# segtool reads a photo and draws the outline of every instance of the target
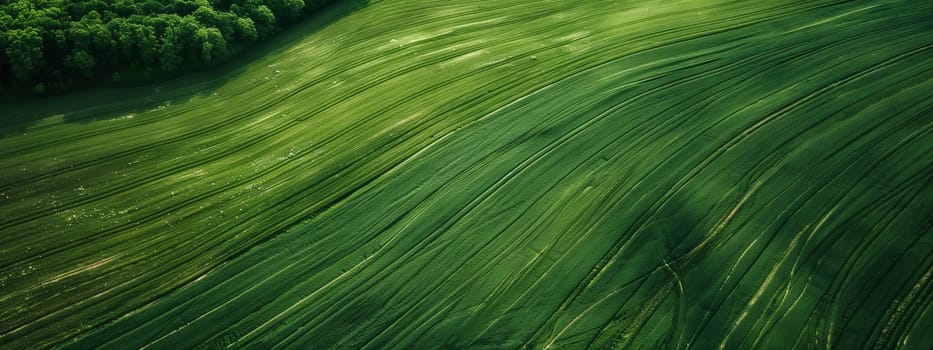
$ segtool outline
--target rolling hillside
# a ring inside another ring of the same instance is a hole
[[[881,348],[928,349],[933,345],[933,132],[933,2],[906,0],[840,1],[668,1],[387,0],[339,3],[230,65],[156,85],[86,91],[54,98],[0,102],[0,305],[0,348],[301,348],[305,349],[598,348],[742,349]]]

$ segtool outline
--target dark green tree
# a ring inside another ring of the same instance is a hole
[[[65,67],[69,68],[84,77],[88,78],[92,76],[96,63],[94,58],[88,53],[81,49],[76,49],[73,53],[69,54],[65,59],[64,63]]]
[[[226,43],[221,32],[216,28],[199,28],[195,35],[195,40],[197,44],[201,49],[201,59],[206,63],[210,63],[215,58],[222,58],[226,53]]]
[[[43,39],[38,28],[27,28],[25,29],[15,29],[7,31],[5,37],[6,46],[4,52],[10,61],[11,71],[14,77],[20,81],[28,81],[42,64],[43,56]]]

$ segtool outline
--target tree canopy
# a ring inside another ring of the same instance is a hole
[[[326,0],[120,0],[112,1],[90,0],[15,0],[0,4],[0,85],[16,89],[30,89],[40,93],[50,89],[64,89],[80,81],[100,78],[119,80],[118,70],[141,70],[146,76],[157,72],[172,72],[187,66],[195,66],[224,60],[234,52],[275,33],[277,29],[330,2]]]

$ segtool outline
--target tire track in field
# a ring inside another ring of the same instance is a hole
[[[39,169],[9,177],[20,183],[2,190],[36,203],[73,179],[115,169],[131,177],[103,182],[90,197],[66,196],[49,208],[28,209],[2,220],[3,245],[15,251],[0,280],[16,287],[0,294],[0,304],[53,295],[52,284],[30,286],[46,276],[65,288],[62,309],[6,309],[0,318],[20,327],[0,334],[0,344],[61,345],[78,336],[72,346],[133,347],[452,347],[713,346],[771,347],[797,325],[798,348],[826,344],[844,347],[860,339],[883,346],[915,340],[930,302],[929,257],[920,253],[931,226],[911,218],[927,205],[925,158],[909,155],[927,149],[930,104],[919,103],[930,71],[925,26],[902,18],[926,18],[928,5],[875,1],[751,4],[740,2],[622,5],[597,1],[572,5],[518,0],[509,5],[462,2],[425,6],[417,2],[381,1],[335,24],[331,34],[352,27],[360,30],[331,38],[317,35],[273,56],[265,70],[286,71],[252,86],[239,83],[262,74],[260,68],[218,91],[252,101],[237,121],[210,129],[228,119],[193,107],[166,120],[205,117],[187,140],[134,140],[130,149],[92,147],[75,169],[44,160]],[[55,224],[55,215],[93,206],[122,206],[175,180],[194,190],[178,198],[161,195],[139,202],[150,206],[92,231],[73,230],[71,241],[53,242],[58,235],[35,236],[29,231]],[[139,127],[117,127],[27,147],[37,151],[5,163],[27,165],[26,159],[41,159],[45,148],[127,134],[156,125],[151,114]],[[91,264],[93,251],[126,253],[95,270],[69,275],[67,265],[15,279],[12,274],[38,264],[59,264],[78,254]],[[155,172],[116,163],[154,153],[195,151],[205,152],[172,159]],[[887,229],[914,233],[912,251],[903,243],[884,246]],[[205,231],[198,237],[156,233],[171,214],[174,232]],[[247,159],[256,151],[272,153],[248,164],[249,172],[224,168]],[[892,260],[883,264],[885,280],[866,273],[882,255]],[[234,219],[215,218],[211,211],[249,207]],[[297,58],[307,50],[326,52],[328,61]],[[92,298],[74,299],[76,287],[100,292]],[[203,178],[182,178],[200,167],[208,170]],[[63,334],[52,334],[53,322],[65,325]],[[859,233],[857,241],[844,238],[849,229]],[[729,273],[709,275],[716,265]],[[381,18],[380,26],[357,25]],[[270,155],[286,150],[292,159]]]
[[[768,169],[768,167],[763,167],[766,169]],[[867,146],[866,145],[866,147],[867,147]]]
[[[201,200],[204,198],[194,198],[196,199],[192,199],[192,201]],[[161,215],[161,213],[155,213],[151,215],[154,216]],[[227,155],[220,155],[216,157],[214,158],[220,158]],[[394,107],[395,106],[389,106],[385,109],[387,110]],[[158,175],[152,177],[161,177],[165,176],[160,174]],[[198,165],[194,165],[191,167],[195,167],[201,165],[199,164]],[[117,230],[123,229],[121,228],[117,228]],[[450,57],[444,57],[444,59],[448,58]],[[271,133],[269,134],[273,134],[275,133]],[[216,191],[214,192],[218,192],[220,191]]]
[[[209,162],[224,158],[239,151],[244,150],[263,139],[253,141],[243,142],[239,146],[195,164],[191,164],[174,171],[169,169],[142,179],[136,179],[122,187],[115,188],[95,198],[85,197],[85,201],[71,204],[65,203],[58,207],[53,207],[41,212],[34,212],[30,217],[14,219],[12,224],[8,222],[3,228],[14,225],[19,224],[45,216],[52,212],[66,210],[82,205],[87,205],[90,200],[101,200],[107,197],[106,194],[121,193],[134,184],[149,182],[154,179],[158,179],[190,169],[202,166]],[[420,68],[419,66],[413,66],[363,86],[350,95],[350,97],[357,95],[375,86],[386,82]],[[108,156],[86,164],[81,164],[76,167],[63,169],[69,171],[112,160]],[[316,115],[320,111],[328,109],[342,101],[336,100],[305,115]],[[147,146],[143,149],[126,151],[127,156],[136,154],[161,145],[161,143]],[[385,107],[386,108],[376,114],[382,114],[410,100],[401,100]],[[202,132],[179,136],[177,140],[164,141],[165,144],[195,136],[204,136]],[[434,64],[438,62],[451,59],[459,53],[442,56],[434,61],[427,62],[426,64]],[[303,90],[299,89],[289,95],[267,104],[265,108],[271,106]],[[266,134],[266,138],[270,137],[291,126],[283,125],[282,127]],[[339,134],[328,139],[329,140],[342,136],[353,130],[358,126],[351,126]],[[262,109],[257,109],[249,112],[242,113],[241,117],[258,114]],[[221,127],[232,123],[241,118],[234,118],[234,121],[227,122],[223,125],[212,128],[208,131],[217,130]],[[464,77],[481,73],[484,69],[468,72]],[[57,175],[55,171],[44,174],[48,177]],[[507,42],[508,38],[493,42],[495,44]],[[424,89],[425,92],[447,83],[442,83],[437,86]],[[539,49],[543,51],[560,45],[560,44]],[[321,78],[318,82],[329,80],[331,76]],[[304,85],[306,87],[316,85],[312,83]],[[37,181],[42,179],[28,179],[28,181]],[[413,94],[411,100],[415,98],[419,94]],[[203,198],[191,200],[194,201],[202,200]],[[161,213],[156,213],[152,216],[161,215]],[[298,122],[292,121],[293,125]],[[326,139],[323,143],[327,143]]]

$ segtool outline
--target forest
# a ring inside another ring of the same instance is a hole
[[[0,4],[0,88],[31,91],[36,94],[67,89],[79,83],[91,81],[121,82],[121,72],[138,80],[144,80],[157,75],[219,62],[269,36],[282,28],[334,0],[119,0],[113,1],[91,0],[17,0]]]

